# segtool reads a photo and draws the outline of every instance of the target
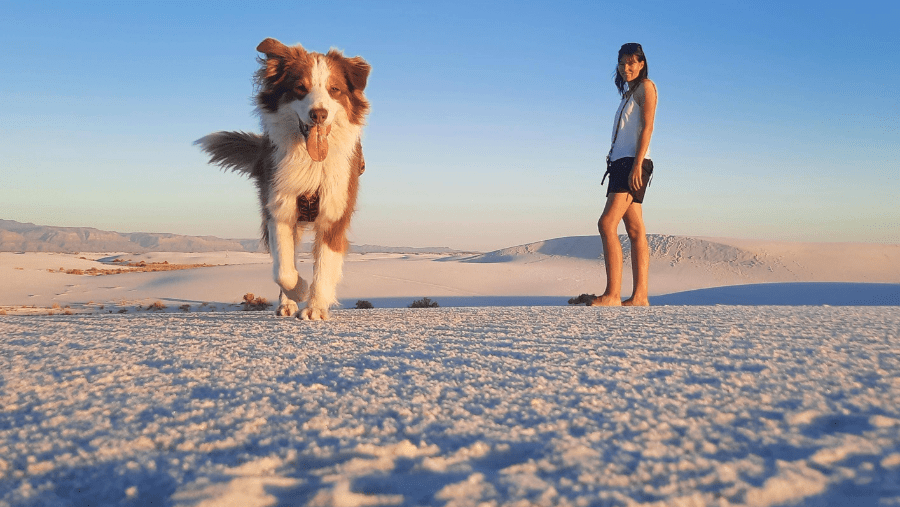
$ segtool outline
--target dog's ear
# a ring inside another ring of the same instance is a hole
[[[367,84],[367,80],[371,70],[371,66],[363,59],[357,56],[358,57],[349,58],[345,60],[345,66],[347,78],[353,87],[358,90],[364,90]]]
[[[284,58],[287,54],[289,48],[279,41],[273,38],[266,38],[256,47],[257,51],[265,54],[269,58],[275,57]]]
[[[365,60],[360,57],[346,58],[339,50],[331,49],[327,55],[327,57],[337,64],[342,69],[346,79],[352,91],[363,91],[366,86],[371,67]]]

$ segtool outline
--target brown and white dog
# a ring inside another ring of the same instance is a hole
[[[346,235],[356,203],[359,176],[364,169],[360,135],[370,106],[363,93],[371,67],[361,57],[347,58],[333,48],[326,54],[305,51],[300,45],[289,47],[269,37],[256,50],[265,55],[255,76],[258,89],[256,103],[263,130],[263,135],[240,132],[216,132],[196,141],[210,156],[210,163],[250,175],[257,185],[262,215],[262,237],[273,258],[274,279],[282,290],[276,314],[311,320],[326,320],[330,306],[336,304],[336,286],[342,274],[343,259],[349,245]],[[310,224],[315,232],[313,251],[314,269],[311,286],[299,276],[295,263],[295,249],[304,231]],[[307,300],[307,305],[301,312],[298,305]]]

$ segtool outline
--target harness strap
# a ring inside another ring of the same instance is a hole
[[[298,212],[298,222],[314,222],[319,214],[319,195],[318,191],[313,193],[298,196],[297,200]]]

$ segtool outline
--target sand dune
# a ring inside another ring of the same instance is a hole
[[[817,304],[850,305],[894,304],[900,280],[900,247],[895,245],[859,244],[796,244],[717,240],[655,235],[651,239],[651,304]],[[31,311],[43,311],[55,305],[75,311],[94,311],[102,304],[105,311],[132,308],[159,300],[174,308],[207,304],[204,308],[235,309],[247,292],[275,301],[279,293],[271,278],[271,262],[267,254],[244,252],[154,252],[123,254],[0,253],[0,306],[9,312],[20,306],[35,306]],[[355,253],[348,255],[338,293],[345,308],[364,298],[380,307],[408,306],[415,298],[430,297],[445,306],[565,305],[568,299],[583,293],[602,293],[605,281],[598,237],[567,237],[527,244],[483,254],[437,253]],[[59,270],[107,268],[116,260],[216,265],[192,270],[98,276],[72,275]],[[298,265],[303,277],[311,277],[312,261],[309,254],[298,255]],[[624,295],[630,293],[628,242],[623,242],[626,252]],[[814,286],[809,282],[829,282]]]

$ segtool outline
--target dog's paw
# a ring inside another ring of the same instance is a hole
[[[328,320],[328,311],[326,308],[322,308],[306,307],[298,314],[298,318],[305,320]]]
[[[289,317],[295,315],[298,311],[299,307],[294,301],[288,300],[286,302],[282,302],[279,306],[275,312],[277,316],[284,316]]]

